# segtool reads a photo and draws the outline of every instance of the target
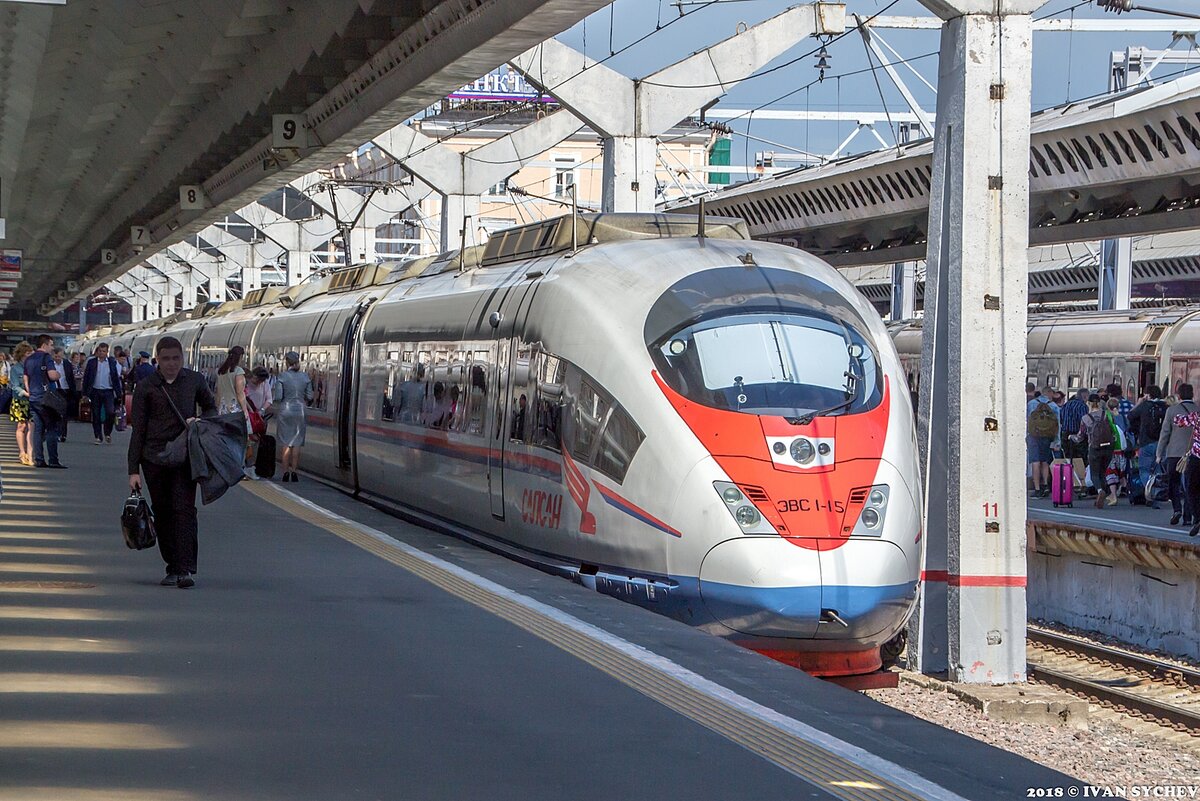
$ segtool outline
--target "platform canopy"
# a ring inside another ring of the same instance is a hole
[[[21,250],[21,277],[6,313],[62,307],[129,267],[136,255],[156,250],[338,157],[606,4],[606,0],[213,0],[131,0],[122,3],[69,0],[64,4],[0,3],[0,166],[0,214],[5,220],[4,250]],[[293,115],[300,134],[280,148],[278,115]],[[191,204],[183,201],[180,187],[200,187]],[[144,236],[134,242],[133,226],[145,227]]]

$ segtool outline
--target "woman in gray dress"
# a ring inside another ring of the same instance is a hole
[[[306,431],[305,410],[307,403],[313,400],[313,390],[309,376],[299,370],[300,355],[292,350],[285,355],[287,370],[278,376],[274,392],[274,404],[276,411],[278,445],[282,446],[283,482],[298,482],[297,471],[301,448],[304,444]]]

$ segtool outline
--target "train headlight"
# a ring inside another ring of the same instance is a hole
[[[759,508],[745,494],[740,488],[731,482],[717,481],[714,486],[729,512],[744,534],[779,534],[771,522],[765,518]]]
[[[739,524],[744,528],[749,528],[761,521],[762,517],[756,508],[750,505],[739,505],[735,513],[735,518]]]
[[[890,489],[888,485],[876,485],[871,487],[855,489],[851,494],[851,513],[857,511],[857,517],[853,531],[855,535],[870,536],[878,536],[882,535],[888,505],[890,498]]]
[[[817,451],[809,440],[802,438],[798,438],[791,443],[790,452],[793,460],[802,465],[810,463],[815,457]]]

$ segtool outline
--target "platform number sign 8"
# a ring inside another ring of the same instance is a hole
[[[201,187],[197,185],[185,185],[180,187],[180,208],[183,210],[200,210],[206,207],[205,196]]]
[[[307,135],[305,125],[306,121],[304,115],[283,114],[275,114],[273,118],[273,125],[272,146],[276,148],[302,148],[307,146]]]

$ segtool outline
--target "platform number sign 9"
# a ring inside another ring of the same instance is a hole
[[[275,114],[273,119],[272,146],[276,148],[303,148],[307,146],[307,130],[305,126],[306,122],[304,115],[284,114]]]

